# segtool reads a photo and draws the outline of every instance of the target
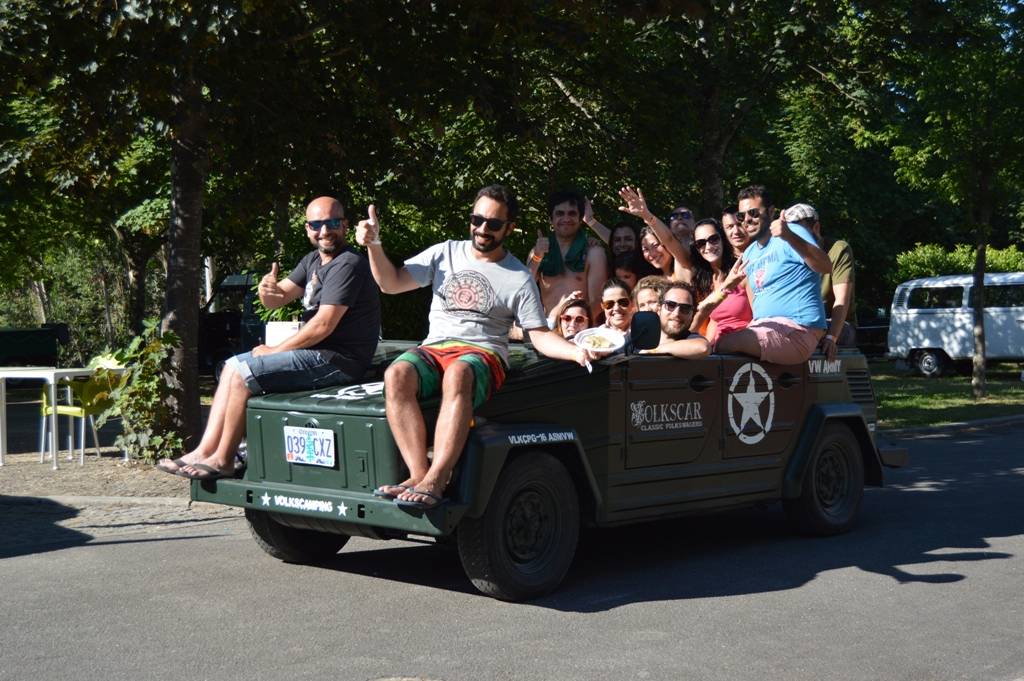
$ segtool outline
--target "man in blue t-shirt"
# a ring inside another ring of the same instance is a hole
[[[825,331],[826,325],[824,309],[820,294],[821,275],[831,272],[832,267],[828,256],[817,244],[812,233],[796,222],[787,222],[785,212],[769,224],[771,209],[764,186],[753,186],[742,190],[739,195],[738,219],[742,220],[754,238],[744,253],[742,260],[754,318],[747,328],[721,337],[715,348],[716,352],[747,354],[768,362],[783,364],[796,364],[804,361],[813,353]]]

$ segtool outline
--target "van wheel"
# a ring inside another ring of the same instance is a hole
[[[947,368],[948,364],[948,360],[945,354],[940,350],[925,349],[927,350],[919,350],[915,356],[914,364],[919,373],[926,378],[935,378],[941,376]]]
[[[267,512],[246,508],[245,515],[252,535],[259,547],[274,558],[291,563],[316,563],[334,556],[350,540],[348,535],[289,527],[273,520]]]
[[[502,600],[520,601],[539,597],[555,589],[562,581],[572,562],[578,542],[580,521],[578,496],[572,480],[563,464],[551,455],[541,452],[528,452],[512,460],[501,472],[483,516],[479,518],[464,518],[458,527],[457,534],[459,554],[465,572],[476,588],[485,594]]]
[[[855,521],[863,495],[864,477],[864,465],[859,443],[849,427],[841,423],[829,423],[826,427],[804,473],[800,498],[783,500],[784,508],[791,521],[801,533],[821,536],[837,534],[847,531]]]

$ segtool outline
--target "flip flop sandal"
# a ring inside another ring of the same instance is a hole
[[[183,461],[184,457],[179,457],[170,461],[171,464],[175,464],[173,468],[162,462],[158,463],[153,467],[163,472],[170,474],[176,474],[184,465],[190,465]]]
[[[449,499],[430,493],[412,488],[408,490],[412,493],[427,497],[434,501],[430,503],[418,501],[395,499],[395,504],[402,507],[420,510],[429,510],[437,508],[447,503]]]
[[[235,471],[233,470],[226,472],[204,464],[199,463],[189,464],[194,468],[198,469],[201,473],[193,474],[182,472],[177,473],[177,475],[193,480],[201,480],[199,481],[235,478]]]
[[[401,489],[403,492],[407,490],[413,489],[412,487],[398,484],[392,485],[383,485],[375,489],[372,494],[375,497],[387,500],[395,500],[398,495],[402,493],[395,494],[385,491],[385,488],[394,488]]]

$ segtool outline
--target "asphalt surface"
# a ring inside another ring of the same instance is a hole
[[[34,513],[0,503],[0,679],[473,679],[1024,679],[1024,447],[1024,426],[1017,424],[943,434],[908,436],[912,466],[888,473],[886,488],[867,490],[858,527],[844,536],[812,540],[791,535],[778,506],[588,534],[561,590],[532,604],[507,604],[481,596],[466,582],[455,551],[432,544],[354,539],[326,565],[314,567],[283,564],[260,552],[237,516],[166,523],[168,510],[151,503],[154,523],[73,523],[83,512],[70,500],[43,500]]]

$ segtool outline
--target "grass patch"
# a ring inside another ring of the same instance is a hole
[[[971,376],[954,375],[933,379],[926,379],[908,370],[897,370],[893,361],[871,362],[872,381],[878,404],[879,427],[888,429],[947,424],[986,418],[1024,414],[1024,384],[1021,380],[1020,365],[1009,363],[990,365],[987,374],[988,397],[976,401],[971,393]]]

